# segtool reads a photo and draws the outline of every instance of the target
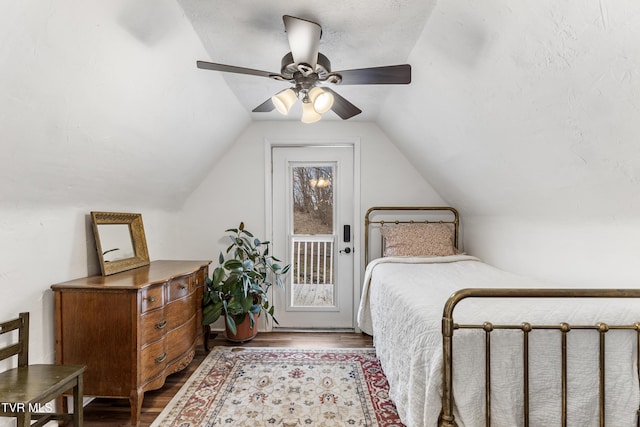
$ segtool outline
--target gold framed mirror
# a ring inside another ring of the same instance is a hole
[[[140,267],[150,264],[144,229],[141,214],[137,213],[91,212],[94,234],[102,275],[105,276]]]

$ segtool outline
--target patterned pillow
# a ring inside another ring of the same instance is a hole
[[[443,256],[454,255],[457,253],[454,243],[453,233],[454,229],[452,224],[440,223],[415,223],[413,224],[399,224],[381,227],[381,233],[384,239],[384,243],[383,256]]]

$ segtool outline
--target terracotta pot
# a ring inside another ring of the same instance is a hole
[[[251,326],[250,316],[247,314],[242,322],[236,323],[236,327],[237,333],[233,334],[225,323],[227,340],[237,343],[243,343],[252,340],[257,335],[258,331],[260,313],[254,315],[255,320],[253,330]]]

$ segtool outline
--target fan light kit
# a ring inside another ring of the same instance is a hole
[[[305,123],[311,123],[320,120],[322,114],[330,110],[334,102],[334,98],[332,94],[317,87],[313,87],[305,96],[302,101],[303,114],[301,121]],[[287,115],[292,107],[298,99],[298,95],[294,89],[289,88],[282,91],[272,97],[271,100],[274,105],[276,110],[282,114]]]
[[[281,59],[281,73],[275,73],[247,68],[201,61],[197,61],[197,68],[241,74],[259,76],[292,83],[293,87],[282,90],[251,111],[256,112],[269,112],[274,109],[286,116],[299,98],[302,102],[302,123],[312,123],[320,120],[323,114],[331,110],[344,120],[348,119],[362,112],[360,109],[332,90],[326,84],[343,85],[374,84],[409,84],[411,80],[411,66],[407,64],[347,70],[331,73],[331,64],[328,58],[317,50],[322,33],[320,25],[312,21],[285,15],[283,19],[291,51]]]

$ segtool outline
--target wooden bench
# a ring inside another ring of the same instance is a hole
[[[83,427],[83,373],[87,367],[80,365],[65,365],[39,364],[29,365],[28,360],[29,334],[29,313],[20,313],[19,318],[8,321],[0,324],[0,336],[18,330],[18,341],[0,349],[0,361],[18,355],[18,367],[0,373],[0,417],[10,417],[17,418],[17,427],[27,427],[42,426],[50,421],[73,421],[73,427]],[[56,412],[54,400],[70,389],[73,389],[73,413]],[[32,419],[37,422],[31,424]]]

